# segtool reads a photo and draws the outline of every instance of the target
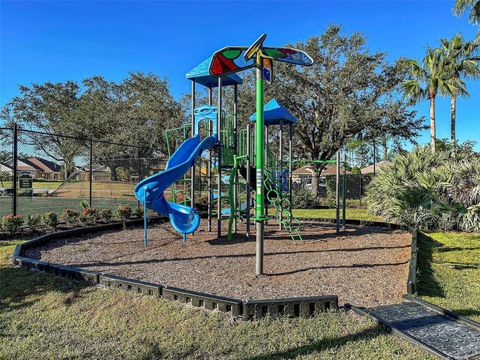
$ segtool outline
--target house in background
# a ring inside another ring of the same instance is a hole
[[[387,166],[391,164],[391,162],[389,161],[384,161],[386,160],[375,163],[375,167],[373,164],[366,167],[360,169],[360,171],[362,175],[367,174],[373,174],[378,172],[378,170],[386,168]]]
[[[30,158],[23,158],[17,160],[17,172],[28,173],[32,176],[33,179],[57,180],[61,180],[61,166],[53,162],[39,157],[32,157]],[[8,171],[13,174],[13,159],[11,159],[0,165],[2,166],[1,171]]]
[[[310,183],[313,175],[313,166],[307,165],[297,169],[292,172],[292,180],[295,184],[295,182],[301,182]],[[336,175],[336,165],[327,165],[322,171],[320,175],[320,180],[324,179],[328,175]],[[341,168],[341,174],[343,171]],[[351,173],[348,170],[347,173]]]
[[[40,178],[48,180],[61,180],[61,170],[62,170],[61,166],[52,161],[43,158],[37,157],[33,157],[26,159],[22,159],[22,161],[37,169],[37,178]]]
[[[92,181],[111,181],[112,172],[109,167],[105,165],[93,164],[92,167],[93,171],[92,172]],[[74,176],[74,180],[79,181],[89,181],[90,177],[90,170],[88,165],[83,168],[79,168],[75,173],[70,176]]]
[[[292,172],[292,180],[294,188],[312,190],[313,167],[311,165],[307,165],[297,169]],[[327,165],[322,171],[319,177],[318,185],[320,194],[325,194],[326,188],[326,177],[332,175],[336,174],[336,165]],[[347,171],[347,175],[351,172]],[[343,173],[343,170],[340,171]]]
[[[8,166],[0,163],[0,173],[3,173],[1,174],[6,175],[13,176],[13,170]]]

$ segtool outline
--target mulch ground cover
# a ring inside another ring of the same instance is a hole
[[[265,276],[255,278],[255,240],[247,241],[244,234],[244,224],[239,225],[239,234],[230,241],[226,237],[216,240],[216,230],[209,233],[204,225],[184,242],[168,223],[153,225],[148,228],[149,241],[147,247],[143,247],[143,228],[131,228],[121,231],[112,231],[55,241],[44,246],[28,250],[27,256],[58,264],[64,264],[105,273],[244,300],[326,295],[338,295],[340,304],[347,302],[360,306],[375,306],[399,302],[406,291],[406,283],[411,240],[410,234],[404,231],[392,231],[376,227],[350,226],[344,234],[337,236],[333,225],[314,222],[302,222],[303,241],[292,241],[284,231],[278,231],[278,225],[273,221],[266,227],[265,250]],[[253,225],[252,234],[256,233]]]

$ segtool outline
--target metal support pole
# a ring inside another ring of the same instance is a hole
[[[208,152],[207,175],[208,198],[207,203],[208,203],[207,216],[208,221],[207,230],[211,233],[212,223],[212,194],[213,196],[212,187],[212,157],[213,153],[211,149],[209,149]],[[213,101],[212,96],[212,89],[210,86],[208,89],[208,105],[212,105]],[[208,131],[210,137],[212,135],[213,131],[212,124],[209,120],[208,125]]]
[[[13,193],[12,212],[15,217],[17,214],[17,187],[18,157],[18,125],[15,123],[13,126],[13,180]]]
[[[92,197],[93,177],[93,142],[94,141],[90,140],[90,149],[89,168],[89,207],[92,208]]]
[[[246,160],[246,177],[247,181],[246,188],[246,236],[247,240],[250,240],[250,210],[251,206],[250,202],[251,202],[250,196],[251,192],[250,182],[251,174],[251,162],[250,155],[251,157],[250,149],[251,145],[250,140],[251,129],[251,125],[247,123],[246,138],[246,155],[247,159]]]
[[[237,84],[234,84],[234,90],[233,113],[233,131],[234,135],[233,144],[234,156],[238,155],[237,150],[238,152],[238,128],[237,130],[238,122],[237,113],[238,99]],[[238,181],[238,172],[236,172],[234,177],[233,194],[234,202],[233,206],[236,211],[238,208],[238,191],[237,187]],[[237,232],[237,217],[234,217],[233,231],[236,235]],[[233,216],[233,209],[231,209],[231,213]]]
[[[340,150],[339,150],[336,155],[336,233],[338,234],[340,231],[340,179],[339,175],[340,171]]]
[[[280,207],[282,211],[280,213],[280,217],[279,230],[281,230],[283,218],[283,120],[281,120],[280,123],[279,144],[279,155],[280,187],[279,191],[280,201]]]
[[[264,208],[264,141],[263,95],[264,95],[263,89],[262,64],[260,56],[258,54],[256,74],[256,275],[259,276],[264,274],[264,266],[263,262],[264,258],[264,223],[265,219]]]
[[[264,158],[266,172],[267,171],[273,170],[269,168],[268,158],[269,138],[269,129],[267,124],[265,127],[265,132],[264,130],[265,136],[265,142],[266,146],[264,146]],[[266,219],[265,221],[268,225],[268,220],[269,208],[268,199],[269,198],[265,199],[265,215]],[[269,194],[265,194],[266,197]]]
[[[221,191],[221,186],[222,166],[221,149],[222,145],[221,136],[221,130],[222,108],[222,79],[220,76],[218,79],[218,100],[217,109],[218,113],[217,130],[218,135],[219,139],[218,146],[218,150],[217,152],[218,156],[217,167],[218,165],[217,188],[217,237],[220,238],[221,236],[221,198],[222,200]]]
[[[346,231],[346,207],[347,187],[347,172],[346,168],[347,158],[347,153],[345,150],[344,155],[344,161],[343,166],[344,164],[343,177],[343,197],[342,202],[343,200],[342,211],[342,231]]]
[[[192,81],[191,94],[191,136],[192,138],[195,134],[194,135],[195,129],[195,117],[194,112],[196,104],[195,103],[195,81]],[[190,191],[191,203],[191,207],[194,208],[195,204],[195,187],[194,189],[195,181],[195,163],[194,163],[191,169],[191,187]]]
[[[293,207],[292,200],[293,200],[292,191],[293,182],[292,179],[292,173],[293,153],[292,143],[293,139],[293,127],[291,122],[289,125],[289,178],[289,209],[290,217],[289,221],[291,226],[292,214],[292,205]]]

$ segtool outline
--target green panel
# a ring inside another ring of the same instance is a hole
[[[230,49],[232,50],[226,50],[226,51],[222,53],[225,57],[232,60],[237,58],[242,52],[242,50],[234,49]]]
[[[268,56],[271,57],[275,58],[275,59],[287,56],[285,54],[275,49],[271,49],[271,48],[269,49],[263,49],[263,53]]]

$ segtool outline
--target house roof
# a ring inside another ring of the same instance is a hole
[[[43,172],[48,173],[60,172],[61,170],[61,166],[52,161],[43,158],[37,157],[32,157],[28,159],[22,159],[24,162],[34,167]]]
[[[379,161],[381,162],[377,162],[375,166],[376,170],[381,169],[383,169],[392,163],[389,161]],[[374,172],[374,168],[373,164],[371,165],[370,165],[361,169],[360,170],[361,174],[370,174]]]
[[[47,173],[60,172],[61,170],[61,166],[51,161],[38,157],[32,157],[27,159],[23,158],[17,160],[17,171],[38,171]],[[10,160],[5,161],[2,165],[7,167],[13,170],[13,159],[8,159]]]
[[[284,107],[275,99],[271,99],[268,103],[264,105],[264,123],[267,125],[277,125],[281,123],[281,122],[286,123],[297,123],[298,121],[290,111]],[[254,122],[256,121],[256,112],[250,116],[250,120]]]
[[[213,88],[218,86],[218,78],[210,75],[209,70],[212,58],[211,56],[205,60],[198,65],[186,74],[186,78],[207,87]],[[222,76],[222,86],[227,86],[237,84],[242,84],[243,80],[236,74],[225,75],[227,76]]]
[[[292,172],[292,175],[312,175],[312,170],[310,166],[304,166],[297,169]]]
[[[37,171],[38,169],[22,159],[18,159],[17,162],[17,171]],[[3,165],[8,167],[12,169],[13,171],[13,159],[10,159],[3,163]]]
[[[8,166],[4,164],[1,164],[0,162],[0,170],[1,172],[5,172],[11,174],[13,173],[13,170]]]
[[[303,175],[307,175],[311,176],[313,175],[313,171],[311,166],[310,165],[306,165],[293,171],[291,175],[296,175],[298,176]],[[335,175],[336,173],[336,166],[334,165],[328,165],[322,170],[321,175],[325,176],[326,175]],[[343,169],[341,169],[339,174],[343,174]],[[347,171],[347,174],[350,174],[350,171]]]

